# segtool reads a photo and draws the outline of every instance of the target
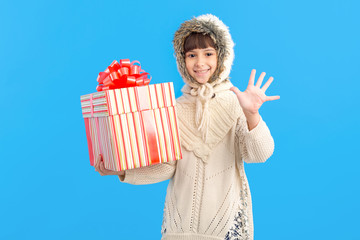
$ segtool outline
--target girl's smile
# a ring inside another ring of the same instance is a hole
[[[194,49],[187,52],[185,56],[185,60],[186,68],[189,74],[199,83],[203,84],[209,81],[210,78],[215,71],[217,66],[217,54],[215,49],[211,47],[207,47],[209,48],[201,49]]]

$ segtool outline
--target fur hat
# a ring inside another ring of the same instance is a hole
[[[210,14],[206,14],[191,19],[182,23],[179,29],[175,32],[173,42],[178,69],[184,81],[189,85],[196,88],[200,85],[193,77],[192,78],[186,69],[184,47],[185,40],[192,32],[207,34],[212,38],[216,47],[218,61],[217,68],[208,83],[213,86],[222,82],[228,78],[234,58],[234,51],[233,49],[234,45],[228,27],[220,20],[215,16]]]

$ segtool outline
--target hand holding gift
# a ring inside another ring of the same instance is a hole
[[[98,155],[98,157],[96,159],[94,167],[95,167],[95,171],[100,172],[98,173],[102,176],[111,175],[116,175],[123,176],[125,173],[125,171],[115,171],[109,170],[105,168],[103,160],[101,155]]]

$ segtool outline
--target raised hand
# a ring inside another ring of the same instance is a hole
[[[272,82],[274,77],[270,77],[266,83],[260,88],[266,73],[262,72],[256,84],[254,86],[254,82],[256,71],[255,69],[252,69],[249,81],[247,88],[243,93],[238,88],[234,87],[230,89],[235,93],[237,97],[245,115],[253,115],[258,113],[258,111],[264,102],[269,101],[276,100],[280,98],[280,96],[266,96],[265,92]]]
[[[96,158],[94,166],[96,171],[102,176],[111,175],[117,175],[121,176],[125,174],[124,171],[115,171],[109,170],[105,168],[103,160],[101,155],[100,155]]]

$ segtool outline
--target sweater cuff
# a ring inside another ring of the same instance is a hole
[[[135,170],[134,172],[132,168],[131,170],[125,170],[125,174],[121,176],[119,174],[118,176],[120,181],[126,183],[133,183],[135,178]]]
[[[260,120],[256,127],[249,131],[248,132],[247,136],[250,141],[255,141],[260,138],[263,137],[264,133],[266,133],[268,129],[266,124],[263,120],[261,116],[260,115]]]

